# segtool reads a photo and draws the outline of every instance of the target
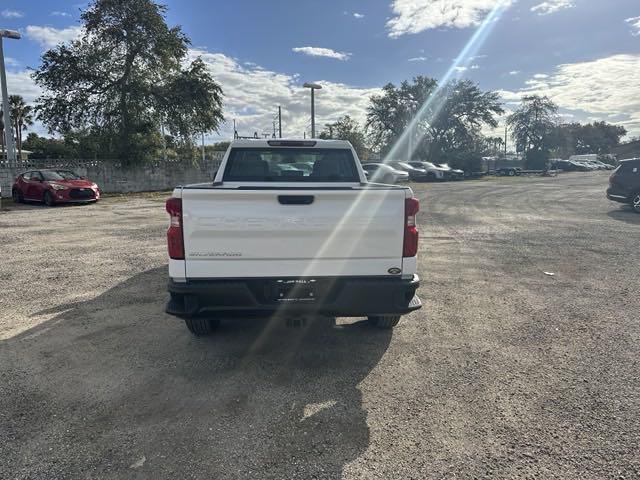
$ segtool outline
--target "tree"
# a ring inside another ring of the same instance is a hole
[[[611,124],[602,121],[583,125],[576,123],[570,123],[557,126],[554,133],[556,137],[558,155],[566,158],[571,155],[578,154],[605,154],[610,153],[612,148],[619,145],[622,137],[626,135],[627,131],[624,127]]]
[[[426,158],[447,160],[448,157],[457,156],[460,152],[477,151],[479,145],[484,144],[484,139],[481,134],[482,126],[495,128],[498,124],[495,116],[504,112],[501,105],[499,94],[491,91],[483,92],[479,87],[468,80],[458,80],[449,83],[440,89],[428,103],[420,123],[425,132],[422,138],[421,147],[422,156]]]
[[[413,83],[404,80],[398,88],[390,83],[384,86],[381,95],[376,95],[371,97],[367,115],[366,129],[369,133],[372,146],[385,154],[401,136],[417,113],[420,108],[434,92],[437,87],[436,79],[420,76],[413,78]]]
[[[196,133],[217,131],[222,118],[222,90],[209,73],[201,59],[196,59],[184,68],[188,55],[189,40],[179,27],[169,28],[165,21],[166,7],[151,0],[96,0],[82,13],[83,31],[81,38],[48,51],[42,56],[42,65],[33,75],[35,81],[45,92],[37,101],[37,114],[50,131],[67,135],[82,132],[94,137],[102,155],[116,155],[124,162],[144,160],[155,154],[161,147],[160,124],[190,146]]]
[[[556,140],[553,133],[557,123],[558,106],[546,96],[531,95],[523,97],[521,106],[512,114],[508,117],[507,122],[516,141],[518,151],[524,152],[528,168],[545,168],[549,157],[549,153]]]
[[[368,150],[366,144],[366,140],[364,132],[360,124],[348,115],[345,115],[332,125],[331,129],[327,128],[318,136],[323,139],[331,139],[331,138],[349,141],[362,161],[368,157]]]
[[[18,152],[18,157],[21,158],[22,154],[22,131],[33,125],[33,112],[32,114],[33,107],[25,103],[24,98],[19,95],[9,95],[9,101],[11,116],[11,118],[14,124],[13,127],[15,134]]]
[[[398,89],[390,83],[384,87],[382,95],[372,97],[367,116],[367,128],[371,136],[372,144],[383,152],[388,152],[410,126],[411,131],[405,135],[407,145],[399,148],[404,151],[412,150],[411,155],[429,160],[444,161],[460,157],[463,152],[476,151],[482,127],[486,125],[493,127],[497,126],[495,115],[503,113],[499,95],[494,92],[483,92],[478,86],[467,80],[460,80],[438,87],[436,80],[424,77],[416,77],[411,83],[404,81]]]
[[[47,159],[70,158],[77,155],[74,146],[61,139],[41,137],[34,132],[28,133],[28,135],[23,145],[25,149],[31,151],[30,159]]]
[[[491,152],[492,155],[496,156],[500,154],[502,150],[504,143],[504,138],[497,136],[492,137],[488,137],[483,140],[486,142],[487,149]]]

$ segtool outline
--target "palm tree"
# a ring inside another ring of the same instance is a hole
[[[22,131],[33,125],[33,119],[32,106],[26,104],[23,98],[19,95],[10,95],[9,100],[12,120],[13,120],[18,149],[18,157],[22,158]]]

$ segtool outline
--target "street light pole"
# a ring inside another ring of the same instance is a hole
[[[311,89],[311,138],[316,138],[315,131],[315,90],[323,89],[321,85],[314,83],[305,83],[302,87]]]
[[[3,47],[3,38],[21,39],[21,36],[19,32],[10,30],[0,30],[0,76],[1,90],[3,102],[3,112],[5,128],[4,127],[5,137],[5,144],[7,148],[7,160],[10,167],[16,163],[15,149],[13,135],[13,131],[9,108],[9,102],[6,75]]]
[[[312,88],[311,91],[311,138],[316,138],[315,129],[315,89]]]

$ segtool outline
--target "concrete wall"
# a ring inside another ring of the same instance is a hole
[[[2,197],[10,197],[13,180],[16,175],[25,171],[43,168],[66,168],[97,183],[104,193],[118,193],[167,190],[171,189],[178,185],[207,182],[212,181],[223,155],[223,151],[203,161],[194,162],[159,162],[150,164],[122,167],[119,162],[101,161],[61,160],[37,160],[20,162],[17,168],[10,169],[6,166],[0,165],[0,186],[2,190]]]

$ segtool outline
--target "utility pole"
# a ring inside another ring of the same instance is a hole
[[[305,83],[302,87],[311,89],[311,138],[316,138],[315,125],[315,90],[323,89],[321,85],[314,83]]]
[[[3,38],[20,39],[21,35],[19,32],[10,30],[0,30],[0,81],[3,106],[5,141],[7,156],[7,160],[10,168],[17,165],[15,146],[14,144],[12,122],[10,117],[9,102],[5,66],[3,47]]]
[[[238,135],[236,127],[236,121],[234,117],[233,122],[233,132],[234,130],[233,137],[235,139],[237,139]]]
[[[278,122],[279,138],[282,138],[282,117],[281,106],[278,106]]]
[[[504,150],[504,154],[506,160],[507,152],[507,145],[508,131],[508,127],[505,123],[505,133]]]
[[[275,120],[272,122],[273,126],[273,131],[272,138],[276,138],[276,122]]]

